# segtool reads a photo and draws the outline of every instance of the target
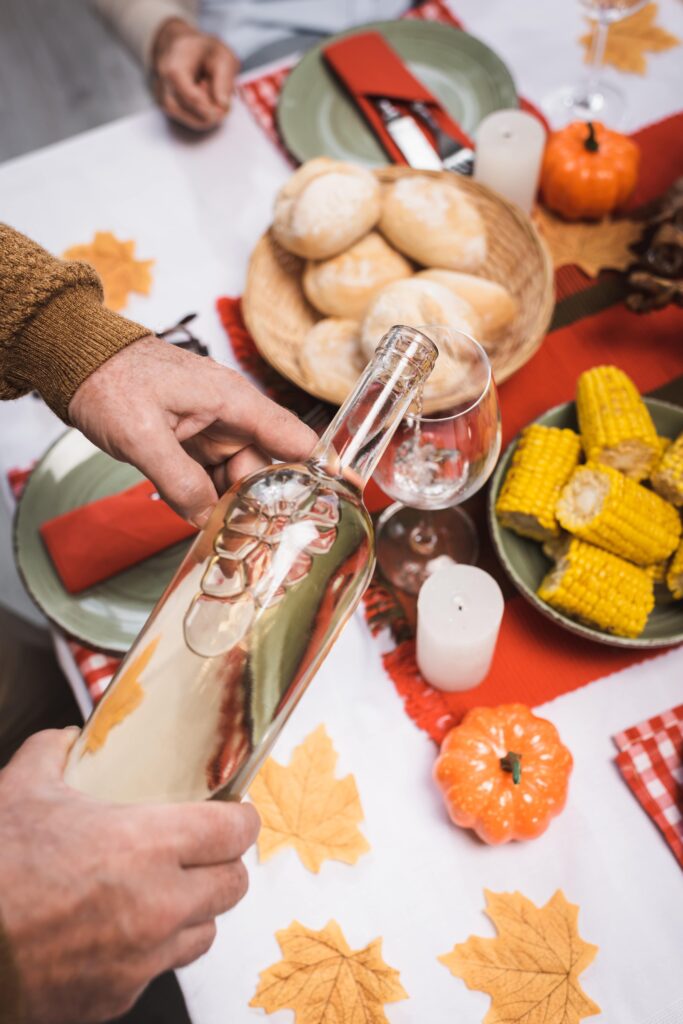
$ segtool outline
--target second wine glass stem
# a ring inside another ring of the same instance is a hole
[[[603,66],[609,28],[608,23],[600,17],[596,22],[592,49],[591,54],[588,77],[586,85],[586,93],[589,100],[597,91],[600,77]]]

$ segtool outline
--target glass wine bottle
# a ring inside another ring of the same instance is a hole
[[[362,501],[362,491],[400,420],[433,367],[438,350],[421,332],[401,326],[390,329],[355,387],[305,464],[275,464],[242,480],[221,498],[204,530],[198,536],[70,752],[65,777],[69,785],[102,799],[130,802],[198,800],[216,796],[227,799],[240,798],[365,590],[374,569],[373,525]]]

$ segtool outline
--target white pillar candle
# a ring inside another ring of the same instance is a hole
[[[450,691],[469,689],[479,684],[488,674],[502,618],[504,603],[502,592],[496,581],[486,572],[476,567],[462,564],[439,567],[424,583],[419,594],[417,608],[417,662],[424,679],[439,689]]]
[[[528,214],[531,210],[538,186],[542,158],[545,145],[546,133],[540,121],[531,114],[515,109],[504,109],[490,114],[480,124],[476,133],[476,154],[474,176],[476,180],[489,187],[517,205]]]

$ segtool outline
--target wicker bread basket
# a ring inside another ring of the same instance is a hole
[[[472,180],[454,176],[452,172],[425,172],[402,167],[389,167],[374,171],[384,185],[403,177],[418,174],[440,177],[462,189],[476,205],[487,228],[488,254],[480,275],[505,285],[518,301],[519,312],[511,328],[490,353],[495,380],[500,384],[527,362],[541,345],[552,316],[554,305],[554,285],[552,261],[544,243],[529,218],[501,196]],[[243,311],[246,324],[262,356],[282,375],[303,389],[324,400],[334,401],[334,397],[304,379],[299,366],[298,351],[309,329],[322,316],[307,302],[301,283],[304,261],[281,248],[268,231],[258,242],[251,257],[243,300]],[[427,413],[439,409],[438,398],[426,404]]]

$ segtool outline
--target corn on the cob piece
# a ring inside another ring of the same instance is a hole
[[[659,496],[611,467],[592,463],[577,468],[562,492],[557,507],[557,518],[562,527],[575,536],[642,566],[646,566],[668,558],[677,547],[681,532],[681,522],[677,511]]]
[[[667,574],[666,580],[668,588],[675,600],[679,600],[683,599],[683,543],[680,544],[671,562]]]
[[[646,571],[617,556],[574,538],[569,545],[565,554],[543,580],[537,592],[541,599],[558,610],[574,618],[619,636],[635,637],[642,633],[654,604],[652,580]]]
[[[651,478],[652,485],[657,493],[666,500],[677,506],[683,506],[683,433],[674,442],[670,444],[664,453]]]
[[[599,366],[586,371],[579,377],[576,400],[578,422],[586,459],[614,467],[637,481],[646,478],[659,460],[661,449],[655,428],[647,408],[631,379],[615,366]]]
[[[580,439],[574,431],[533,424],[525,429],[516,448],[496,505],[496,513],[501,524],[524,536],[542,541],[559,535],[560,531],[556,518],[555,509],[561,490],[578,464],[580,452]]]

